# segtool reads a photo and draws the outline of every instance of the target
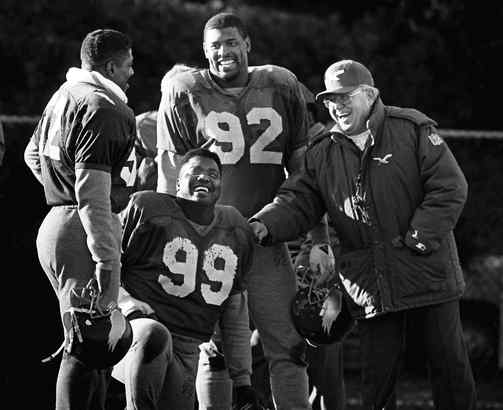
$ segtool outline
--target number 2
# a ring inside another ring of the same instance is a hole
[[[183,283],[179,284],[175,284],[168,276],[162,274],[158,276],[158,281],[166,293],[175,296],[183,298],[195,291],[196,287],[197,264],[198,260],[198,249],[189,239],[185,238],[177,237],[165,245],[163,255],[163,262],[173,274],[183,275]],[[236,274],[238,262],[238,257],[230,247],[213,243],[204,253],[202,270],[206,273],[209,280],[213,282],[220,282],[221,285],[219,290],[212,290],[210,284],[201,283],[201,294],[206,303],[214,305],[221,305],[228,297],[232,288],[233,281]],[[182,250],[185,254],[185,261],[177,261],[176,254]],[[221,259],[223,263],[217,266],[216,259]]]
[[[230,145],[231,149],[225,152],[220,146],[212,145],[210,149],[218,154],[223,164],[234,164],[238,162],[244,154],[245,150],[245,141],[240,119],[234,114],[227,112],[219,112],[211,111],[206,118],[206,130],[208,138],[212,138],[221,143],[226,143]],[[269,120],[269,125],[265,131],[259,135],[257,139],[250,147],[250,164],[274,164],[278,165],[282,164],[283,152],[271,151],[266,149],[281,133],[283,129],[282,119],[278,112],[271,107],[255,107],[250,110],[246,117],[247,125],[258,125],[263,120]],[[225,128],[221,128],[220,124],[225,124]]]

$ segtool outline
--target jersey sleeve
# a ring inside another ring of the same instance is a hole
[[[129,132],[123,119],[115,110],[101,107],[95,108],[91,107],[84,115],[82,128],[79,134],[76,138],[75,150],[75,169],[82,168],[99,170],[110,172],[115,163],[117,158],[122,158],[124,155],[124,145],[122,141]]]
[[[182,155],[189,150],[198,146],[196,134],[197,117],[192,108],[187,93],[179,88],[176,83],[175,79],[172,80],[174,84],[163,89],[162,95],[158,111],[157,122],[157,149],[169,151]]]
[[[25,148],[24,155],[24,161],[38,181],[42,184],[41,169],[41,164],[39,152],[40,130],[40,122]],[[1,131],[1,125],[0,128]]]
[[[141,205],[138,204],[138,193],[132,195],[125,210],[122,214],[122,230],[123,230],[121,247],[122,253],[122,265],[125,267],[134,265],[135,259],[138,254],[142,252],[137,248],[141,245],[141,241],[138,240],[138,232],[143,221]]]
[[[239,222],[236,223],[237,241],[239,242],[241,251],[239,269],[240,269],[237,276],[232,293],[240,292],[246,288],[247,277],[251,269],[253,259],[255,243],[253,233],[246,219],[236,210],[235,211],[237,215],[236,217]]]
[[[290,136],[288,144],[288,149],[286,161],[288,162],[293,153],[300,148],[307,145],[308,141],[308,114],[306,101],[301,88],[301,84],[299,81],[295,80],[290,88],[288,111],[288,115],[290,118],[291,129],[290,130]]]

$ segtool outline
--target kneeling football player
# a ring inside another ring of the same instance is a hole
[[[133,194],[125,214],[122,248],[123,252],[119,306],[131,321],[133,340],[131,348],[122,361],[114,367],[113,376],[125,384],[127,408],[194,410],[195,386],[200,344],[209,340],[226,303],[232,298],[244,298],[244,278],[251,265],[254,238],[247,222],[234,207],[215,205],[220,195],[221,179],[221,165],[218,155],[207,150],[200,148],[187,152],[179,165],[176,196],[149,191]],[[243,320],[248,320],[247,303],[243,303]]]

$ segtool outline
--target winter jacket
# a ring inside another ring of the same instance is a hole
[[[448,146],[437,133],[435,122],[417,110],[386,106],[377,98],[366,125],[371,134],[363,152],[354,143],[335,129],[315,140],[306,150],[305,170],[291,176],[281,187],[274,201],[253,216],[265,223],[269,231],[269,242],[290,240],[314,226],[327,211],[330,223],[340,239],[341,255],[337,260],[337,272],[349,298],[350,308],[355,318],[368,318],[379,314],[439,303],[460,297],[465,287],[456,247],[453,231],[467,197],[467,184],[464,176]]]

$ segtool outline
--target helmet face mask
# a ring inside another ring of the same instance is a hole
[[[307,268],[299,266],[296,271],[299,281],[299,288],[294,298],[291,303],[291,314],[294,325],[299,334],[312,346],[316,346],[341,342],[349,332],[353,329],[355,322],[351,315],[346,301],[343,294],[341,310],[333,323],[328,334],[323,328],[320,312],[324,303],[330,292],[330,287],[326,287],[316,286],[317,275]]]

